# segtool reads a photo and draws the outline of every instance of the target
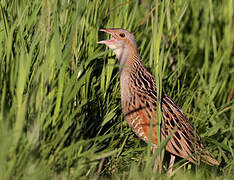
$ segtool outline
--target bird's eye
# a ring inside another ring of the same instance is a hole
[[[125,36],[125,34],[123,33],[118,34],[120,35],[120,37],[124,38]]]

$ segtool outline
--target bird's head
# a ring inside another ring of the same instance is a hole
[[[124,54],[127,54],[133,50],[135,51],[137,49],[135,37],[132,34],[125,30],[118,28],[114,28],[110,29],[102,29],[99,31],[103,31],[108,33],[112,35],[112,38],[108,40],[105,40],[97,42],[99,44],[104,44],[108,46],[108,47],[114,51],[119,60],[122,59],[123,56],[127,56]]]

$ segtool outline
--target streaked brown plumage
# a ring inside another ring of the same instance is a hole
[[[148,142],[151,122],[153,119],[153,123],[152,134],[151,132],[153,146],[157,147],[157,137],[155,129],[156,123],[157,95],[157,91],[154,78],[145,68],[142,63],[138,52],[135,37],[127,31],[119,28],[115,28],[113,29],[102,29],[101,31],[107,32],[113,36],[113,39],[97,42],[100,44],[105,44],[114,51],[119,61],[120,65],[121,96],[122,106],[122,110],[126,120],[129,125],[138,136],[145,141]],[[188,160],[196,164],[200,164],[200,160],[211,165],[219,165],[218,161],[212,157],[210,153],[205,149],[200,137],[196,132],[192,124],[188,120],[180,108],[163,92],[161,103],[164,126],[161,126],[161,138],[163,140],[174,133],[172,137],[166,145],[166,149],[171,155],[171,157],[178,156]]]

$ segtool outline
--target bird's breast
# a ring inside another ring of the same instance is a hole
[[[129,85],[130,79],[129,81],[129,76],[123,73],[122,74],[120,79],[121,93],[122,108],[124,109],[124,106],[125,102],[130,100],[131,92],[130,94]]]

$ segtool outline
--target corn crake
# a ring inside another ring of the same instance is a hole
[[[120,73],[121,95],[122,110],[125,118],[128,124],[133,130],[135,134],[146,142],[149,140],[150,126],[151,121],[153,120],[153,126],[151,134],[152,142],[152,146],[156,148],[157,146],[156,124],[157,96],[157,90],[154,77],[147,71],[143,65],[138,52],[135,37],[126,30],[118,28],[114,28],[110,29],[102,29],[100,30],[111,34],[113,38],[109,39],[110,40],[99,41],[98,44],[105,44],[112,50],[113,50],[117,57],[120,65]],[[171,158],[169,167],[172,168],[176,156],[183,158],[198,165],[202,161],[210,165],[219,165],[218,161],[212,157],[210,153],[205,148],[198,133],[195,130],[193,126],[181,110],[166,93],[162,92],[161,108],[164,124],[161,128],[161,136],[162,141],[172,134],[172,136],[164,149],[169,153]]]

